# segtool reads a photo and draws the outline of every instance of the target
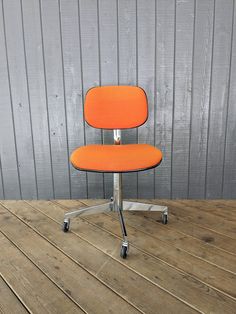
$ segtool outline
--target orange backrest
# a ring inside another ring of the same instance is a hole
[[[111,129],[124,129],[137,127],[143,124],[147,120],[148,112],[147,98],[143,89],[135,86],[103,86],[101,87],[96,87],[92,88],[87,92],[85,100],[85,119],[88,124],[96,128]]]

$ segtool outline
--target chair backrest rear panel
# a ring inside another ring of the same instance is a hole
[[[85,119],[88,124],[96,128],[109,129],[125,129],[138,127],[147,121],[148,114],[148,107],[146,94],[142,88],[135,86],[103,86],[101,87],[96,87],[92,88],[87,92],[85,100]]]

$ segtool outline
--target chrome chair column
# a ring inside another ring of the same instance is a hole
[[[120,255],[122,256],[120,257],[126,258],[128,252],[129,244],[127,239],[127,235],[123,214],[123,208],[122,187],[122,174],[120,173],[114,173],[113,176],[113,210],[118,212],[119,219],[123,238]],[[120,145],[121,143],[121,131],[119,130],[113,130],[114,144],[116,145]]]

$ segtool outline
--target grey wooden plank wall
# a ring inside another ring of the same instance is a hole
[[[83,107],[86,91],[92,86],[122,84],[140,85],[146,90],[149,102],[149,121],[138,130],[129,130],[122,132],[125,143],[146,142],[161,148],[164,155],[163,162],[157,169],[139,173],[124,174],[124,197],[142,198],[236,198],[236,17],[234,0],[25,0],[0,0],[0,135],[1,145],[0,168],[0,198],[12,199],[85,198],[98,198],[109,197],[112,192],[112,178],[111,174],[79,173],[68,164],[69,155],[74,148],[89,143],[112,143],[112,132],[92,129],[83,121]]]

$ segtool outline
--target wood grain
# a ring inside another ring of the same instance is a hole
[[[1,199],[4,199],[5,198],[4,191],[3,178],[2,169],[1,160],[1,156],[0,158],[0,195]]]
[[[176,201],[170,201],[168,203],[171,209],[172,213],[179,216],[180,217],[184,217],[186,221],[189,221],[209,229],[213,230],[231,238],[232,239],[236,239],[235,230],[236,232],[236,225],[234,222],[228,221],[222,218],[210,213],[204,212],[199,213],[196,209],[190,206],[182,204],[180,204]]]
[[[74,0],[66,1],[64,0],[60,2],[61,18],[61,33],[63,60],[65,87],[65,98],[67,117],[68,146],[69,154],[75,149],[85,144],[85,136],[83,114],[83,95],[84,95],[82,74],[80,29],[78,11],[78,1]],[[87,177],[85,172],[79,172],[70,164],[71,190],[71,198],[78,198],[87,195]]]
[[[155,110],[155,144],[163,153],[163,161],[159,167],[155,171],[155,198],[171,198],[171,187],[172,175],[171,171],[172,155],[172,132],[173,122],[174,78],[175,30],[175,2],[171,0],[158,0],[156,3],[156,53],[155,60],[156,64],[155,69]]]
[[[186,273],[179,269],[174,266],[173,262],[167,263],[161,254],[156,255],[158,258],[145,253],[147,246],[146,244],[151,242],[139,240],[140,246],[138,246],[131,244],[132,255],[135,255],[135,258],[130,260],[128,265],[151,280],[159,284],[164,288],[196,307],[204,312],[213,311],[213,312],[230,311],[236,306],[233,300],[232,303],[232,307],[226,310],[222,302],[222,294],[218,295],[215,290],[211,288],[196,277]],[[87,238],[92,243],[108,253],[112,252],[112,256],[116,259],[117,252],[112,249],[117,241],[120,237],[119,225],[117,219],[114,219],[116,215],[115,214],[110,222],[105,215],[97,215],[88,219],[84,218],[82,219],[92,224],[91,226],[86,224],[86,229],[85,229],[80,226],[84,225],[79,222],[78,231],[75,228],[75,233],[80,236],[81,235]],[[59,200],[56,202],[66,208],[77,208],[81,206],[81,202],[73,201]],[[85,204],[92,205],[102,203],[97,200],[81,200]],[[112,241],[110,235],[106,234],[107,230],[111,235],[116,235],[118,239]],[[146,219],[143,218],[143,225],[149,226]],[[96,229],[96,226],[100,228],[100,232],[103,231],[101,235]],[[156,234],[159,234],[159,228],[156,226]],[[211,294],[206,297],[206,291],[207,291]],[[169,238],[167,232],[166,233],[167,242]],[[136,236],[143,237],[140,233]],[[130,233],[128,225],[128,237]],[[140,229],[140,224],[138,223],[138,229]],[[204,301],[205,297],[207,298],[207,302]],[[79,231],[83,229],[83,234]],[[52,210],[49,211],[52,216]],[[105,243],[105,249],[102,243]],[[56,212],[53,216],[56,217]],[[137,214],[134,219],[137,218]]]
[[[38,194],[38,198],[54,198],[54,190],[52,170],[51,149],[50,141],[47,99],[45,80],[44,62],[43,53],[40,17],[40,9],[39,2],[35,0],[33,1],[27,0],[22,2],[22,15],[24,31],[25,49],[27,64],[27,73],[29,88],[29,96],[31,108],[32,126],[34,144],[35,154],[35,160]]]
[[[55,197],[69,198],[71,194],[68,157],[68,149],[67,126],[64,87],[64,78],[63,61],[61,49],[62,50],[60,18],[60,12],[58,2],[50,0],[46,2],[41,1],[42,36],[44,51],[45,72],[49,120],[50,135],[52,158],[52,162],[53,174]]]
[[[118,85],[118,39],[117,22],[118,24],[117,15],[117,5],[118,1],[112,0],[100,0],[98,1],[99,35],[99,45],[100,67],[100,81],[101,85]],[[105,198],[110,198],[112,194],[113,175],[108,173],[104,175],[104,194]],[[103,130],[103,144],[113,144],[113,130]]]
[[[89,89],[93,87],[101,84],[100,79],[99,49],[98,28],[98,11],[97,2],[92,0],[86,1],[79,1],[79,17],[80,21],[81,43],[82,60],[83,74],[83,91],[84,97]],[[88,181],[88,198],[99,197],[104,197],[104,175],[100,173],[90,172],[87,173]],[[93,128],[86,123],[85,124],[85,128],[86,144],[102,144],[102,134],[101,130]]]
[[[158,258],[161,256],[162,260],[193,276],[198,278],[202,281],[218,289],[220,289],[229,295],[235,297],[235,291],[234,293],[236,275],[235,275],[224,270],[201,259],[198,259],[177,247],[171,245],[166,241],[157,238],[153,239],[153,237],[148,234],[144,233],[138,229],[131,226],[129,226],[127,231],[131,242],[137,247],[142,248],[148,253]],[[97,225],[102,224],[105,229],[114,234],[120,235],[120,227],[116,220],[109,216],[103,217],[100,221],[96,216],[92,216],[85,219],[91,221]],[[149,245],[145,247],[145,243],[149,243]]]
[[[10,147],[5,151],[4,161],[8,156],[12,156],[6,166],[6,170],[13,165],[12,171],[10,171],[10,175],[14,174],[16,167],[18,167],[21,193],[22,198],[37,198],[37,185],[35,167],[35,161],[32,131],[32,127],[30,101],[28,92],[29,90],[25,54],[24,37],[22,25],[21,4],[18,0],[14,0],[12,1],[4,1],[3,5],[4,17],[4,24],[6,40],[6,49],[7,59],[5,61],[3,66],[5,67],[7,61],[9,86],[4,85],[7,89],[5,95],[7,96],[10,87],[11,107],[12,123],[5,122],[7,126],[3,134],[6,139],[2,142],[7,146],[8,138],[8,130],[10,131],[12,125],[10,124],[14,123],[14,135],[9,133],[10,138],[11,140],[13,135],[15,138],[15,145],[11,144],[13,151],[9,151]],[[8,100],[8,107],[7,111],[10,116],[10,105]],[[17,150],[17,158],[15,161],[14,158],[15,150]],[[3,117],[5,119],[11,116]],[[5,109],[6,105],[1,108]],[[15,33],[15,37],[11,35]]]
[[[203,214],[204,216],[204,212],[208,212],[220,217],[225,220],[231,222],[236,222],[236,209],[226,204],[217,204],[217,203],[212,206],[211,201],[195,200],[191,200],[191,202],[186,202],[185,200],[181,200],[180,203],[188,206],[193,207]]]
[[[174,77],[174,97],[173,120],[174,122],[172,128],[173,135],[172,144],[172,189],[171,193],[173,198],[187,198],[188,190],[189,153],[190,126],[191,122],[191,108],[192,86],[192,67],[193,45],[194,23],[195,10],[194,5],[194,1],[190,0],[184,1],[178,0],[176,1],[175,42],[175,54]]]
[[[145,90],[148,102],[148,121],[138,129],[138,143],[147,143],[154,146],[154,138],[155,100],[155,29],[155,1],[151,0],[148,7],[145,0],[137,1],[137,61],[139,65],[137,71],[137,84]],[[154,170],[152,169],[138,174],[138,198],[143,197],[150,198],[154,198]]]
[[[232,10],[234,15],[232,21],[231,40],[230,63],[228,89],[228,101],[227,105],[228,107],[228,111],[226,119],[226,137],[225,141],[224,164],[223,192],[222,198],[235,198],[236,184],[236,170],[235,166],[236,146],[235,140],[236,136],[235,120],[236,118],[236,108],[235,104],[236,94],[236,36],[236,10],[235,1],[234,1]]]
[[[232,23],[233,3],[235,1],[227,1],[223,3],[220,1],[215,2],[214,35],[212,63],[211,95],[209,118],[208,149],[207,160],[206,183],[206,198],[222,198],[222,193],[223,189],[222,182],[223,174],[224,152],[226,125],[228,95],[229,73],[231,42]]]
[[[1,233],[9,251],[0,258],[4,260],[4,278],[10,286],[14,294],[22,300],[29,309],[36,307],[41,300],[48,297],[65,311],[70,312],[70,303],[78,307],[72,310],[77,312],[82,309],[89,313],[108,312],[116,313],[120,311],[127,313],[156,313],[156,309],[162,307],[164,313],[190,313],[194,312],[207,313],[233,313],[236,305],[235,286],[235,255],[195,236],[195,232],[200,235],[200,231],[206,228],[194,223],[193,213],[197,211],[197,204],[193,202],[191,207],[182,202],[162,200],[161,203],[168,204],[171,212],[179,205],[178,216],[189,210],[189,232],[192,228],[192,236],[185,233],[185,229],[181,230],[176,225],[183,222],[185,218],[173,219],[177,214],[170,215],[169,225],[165,226],[159,223],[159,213],[125,213],[129,240],[131,244],[130,253],[126,261],[119,258],[121,234],[116,213],[95,215],[72,220],[71,231],[66,234],[61,231],[61,225],[65,210],[103,203],[104,200],[58,200],[53,202],[47,201],[2,201],[0,208]],[[30,287],[30,294],[27,288],[21,292],[20,287],[25,284],[25,279],[16,283],[13,274],[19,278],[27,276],[27,283],[33,281],[36,285]],[[14,267],[24,262],[24,267],[14,272],[10,270],[14,259]],[[35,301],[34,297],[41,288],[50,293],[44,293]],[[45,283],[38,288],[38,281],[35,277],[45,278]],[[214,201],[212,207],[219,205],[221,201]],[[50,283],[54,289],[44,287]],[[63,295],[58,301],[55,295]],[[214,231],[214,220],[210,222]],[[235,203],[229,202],[232,208]],[[208,215],[214,216],[209,210]],[[48,312],[52,311],[49,304]],[[209,208],[211,202],[206,202]],[[64,303],[65,296],[68,302]]]
[[[88,313],[105,312],[117,313],[118,309],[130,313],[136,313],[137,311],[125,301],[120,298],[110,289],[90,274],[84,269],[80,267],[72,260],[66,256],[50,243],[41,237],[22,222],[8,212],[5,212],[1,217],[8,220],[8,227],[3,228],[3,231],[12,242],[18,247],[55,283],[63,290],[65,294],[69,295],[72,300]],[[20,206],[20,204],[12,204],[13,211],[18,215],[18,211],[22,211],[20,218],[27,222],[30,222],[31,217],[26,215],[22,207],[26,205]],[[52,230],[54,226],[46,219],[44,225]],[[89,296],[93,295],[92,301],[88,302]],[[100,266],[102,268],[105,261],[103,260]],[[21,236],[16,237],[20,232]],[[29,205],[27,210],[30,211]],[[0,213],[3,213],[2,208]]]
[[[1,273],[4,278],[27,307],[34,313],[56,313],[60,311],[61,307],[69,313],[82,313],[82,311],[57,287],[19,250],[4,236],[1,233],[0,237],[1,251],[2,253],[0,258],[1,264]]]
[[[137,85],[137,80],[138,76],[137,69],[137,20],[136,7],[137,1],[135,0],[125,1],[127,0],[117,0],[118,6],[118,43],[119,47],[118,54],[119,52],[118,59],[119,64],[118,81],[119,85]],[[138,177],[137,173],[125,173],[123,176],[124,193],[124,197],[130,195],[134,195],[130,197],[137,197],[138,187]],[[137,143],[137,129],[130,129],[122,131],[122,142],[128,144],[133,143]]]
[[[1,314],[14,313],[24,314],[25,313],[29,313],[26,308],[25,308],[17,297],[12,291],[2,277],[0,277],[0,312]]]
[[[47,230],[55,229],[55,224],[39,212],[37,212],[25,204],[21,207],[19,203],[6,202],[7,206],[10,210],[37,230],[43,235],[50,239],[56,246],[61,248],[65,254],[69,254],[72,259],[76,260],[86,268],[91,273],[114,291],[132,304],[141,311],[146,312],[155,313],[155,309],[159,306],[161,306],[160,299],[166,300],[169,304],[167,311],[172,312],[174,307],[188,312],[188,307],[183,305],[182,303],[171,296],[139,275],[122,266],[119,262],[116,262],[105,254],[100,252],[92,246],[85,242],[78,239],[75,235],[71,235],[70,238],[62,240],[65,236],[60,229],[51,237]],[[96,290],[96,294],[98,298],[105,298],[100,305],[96,304],[96,309],[106,310],[102,307],[107,301],[108,310],[117,311],[116,306],[121,308],[124,305],[124,311],[128,310],[136,312],[127,304],[121,300],[114,294],[107,292],[104,285],[104,292],[99,291],[99,285],[95,286],[95,282],[91,277],[90,283]],[[45,203],[41,202],[38,203],[30,202],[40,210],[45,210]],[[56,206],[47,202],[47,212],[57,210]],[[72,291],[80,291],[79,287],[73,287],[74,282],[72,282],[69,289]],[[75,283],[78,281],[83,282],[83,278],[78,270],[77,272],[79,277],[75,279]],[[73,266],[65,265],[67,270],[74,275]],[[141,297],[143,289],[149,291],[149,295]],[[95,310],[82,303],[83,307],[90,312]],[[80,247],[81,253],[78,253],[78,243],[82,242],[82,247]],[[114,249],[119,251],[119,241]],[[64,266],[60,265],[60,272],[67,273],[61,268]],[[65,290],[66,290],[66,283],[62,283]],[[88,287],[88,290],[91,294],[91,287]],[[114,307],[110,309],[108,303]],[[71,294],[75,300],[76,295]],[[136,283],[135,287],[133,284],[134,280]],[[67,262],[64,259],[63,265]],[[88,252],[84,255],[82,252]],[[55,255],[54,249],[53,252],[54,257]],[[61,242],[64,242],[63,247]],[[87,256],[89,252],[91,255]],[[45,226],[43,228],[39,226]],[[93,303],[97,301],[95,299]],[[54,279],[53,273],[52,278]]]
[[[15,199],[85,198],[110,198],[112,191],[112,174],[78,172],[70,165],[69,156],[74,149],[85,144],[100,143],[112,143],[112,131],[90,128],[84,121],[83,112],[85,94],[91,87],[101,85],[139,85],[145,89],[149,103],[149,120],[141,128],[123,131],[123,143],[145,142],[159,147],[163,153],[163,161],[157,169],[145,172],[124,174],[124,196],[128,198],[202,198],[236,198],[235,129],[235,32],[235,1],[194,0],[139,0],[11,0],[0,0],[0,11],[0,132],[3,187],[0,198]]]
[[[152,237],[160,239],[165,242],[171,244],[175,247],[196,257],[206,261],[212,264],[212,265],[216,265],[224,270],[229,271],[236,274],[236,256],[209,245],[184,234],[185,233],[177,232],[172,227],[171,220],[167,228],[160,223],[153,222],[149,221],[146,223],[142,216],[137,214],[127,213],[126,218],[127,224],[132,226],[137,229],[148,234],[152,235]]]
[[[2,2],[1,0],[0,11],[1,20],[0,29],[0,60],[1,68],[0,83],[1,87],[0,92],[0,137],[1,147],[0,145],[1,153],[1,166],[3,182],[4,182],[3,186],[6,198],[18,199],[21,198],[20,184],[19,177],[18,169],[17,152],[15,144],[15,128],[13,116],[12,100],[10,86],[9,74],[8,61],[8,57],[6,51],[5,32],[4,17],[2,9]],[[3,192],[2,197],[3,199]]]
[[[191,137],[189,152],[189,177],[188,198],[205,198],[205,179],[207,146],[208,124],[209,111],[210,93],[211,67],[212,57],[212,40],[213,26],[214,4],[214,0],[208,0],[206,1],[196,1],[195,23],[193,59],[192,88],[192,102],[191,125],[190,133]]]

